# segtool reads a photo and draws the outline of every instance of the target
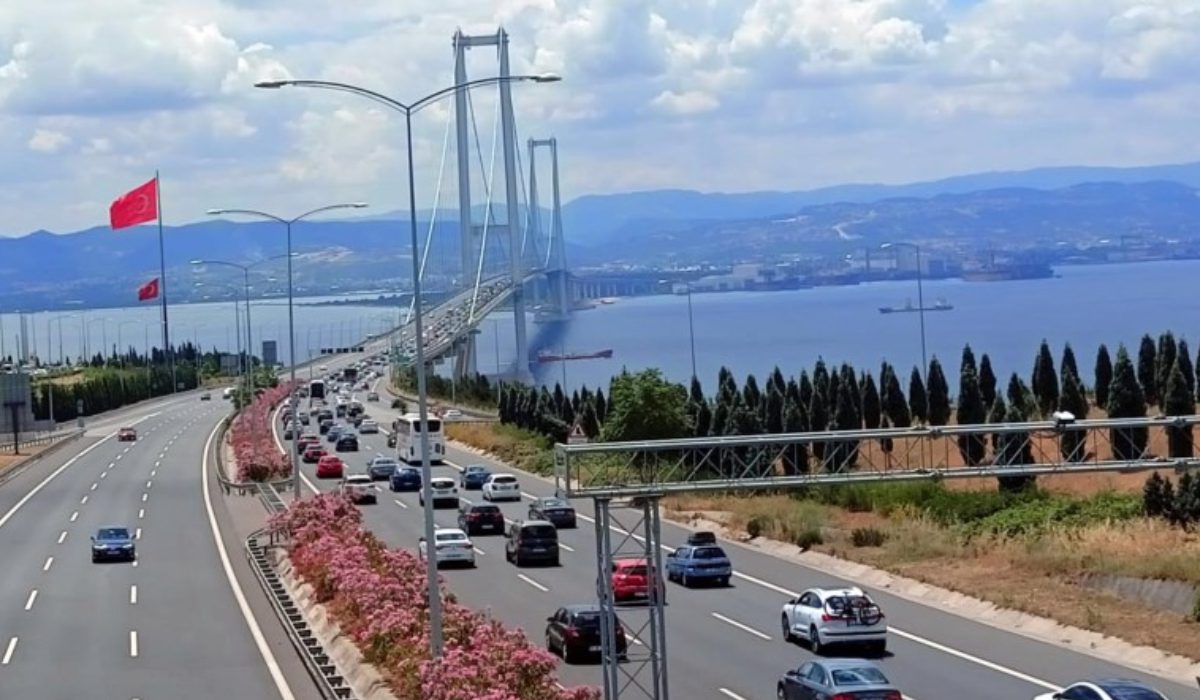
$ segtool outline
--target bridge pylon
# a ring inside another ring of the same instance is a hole
[[[529,164],[529,215],[531,219],[531,230],[540,231],[540,211],[537,192],[536,148],[549,147],[551,160],[552,201],[550,238],[544,267],[549,288],[550,310],[539,314],[540,320],[555,321],[566,320],[571,310],[571,296],[569,292],[569,277],[563,232],[557,146],[557,138],[551,137],[547,139],[528,139]]]

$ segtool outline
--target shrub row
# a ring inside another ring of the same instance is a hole
[[[237,463],[237,480],[242,481],[262,481],[287,476],[290,472],[290,463],[286,454],[280,451],[274,439],[271,418],[274,408],[289,395],[289,385],[283,384],[263,391],[238,413],[230,429],[230,438]]]
[[[464,607],[443,590],[444,655],[432,661],[429,654],[429,626],[425,566],[409,551],[389,548],[362,527],[362,513],[345,497],[329,492],[300,502],[272,518],[271,526],[291,534],[290,558],[299,576],[314,587],[315,600],[325,605],[343,633],[353,640],[366,659],[380,670],[397,696],[404,699],[457,700],[470,697],[485,700],[597,700],[599,694],[592,688],[560,689],[555,680],[556,657],[530,644],[522,631],[507,629],[499,622]]]

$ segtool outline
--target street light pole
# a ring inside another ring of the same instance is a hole
[[[690,349],[691,357],[692,378],[696,380],[697,376],[696,359],[694,332],[694,324],[692,298],[692,292],[689,279],[686,283],[688,312]]]

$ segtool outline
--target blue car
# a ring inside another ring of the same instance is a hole
[[[716,545],[685,545],[670,553],[666,560],[667,578],[671,581],[677,581],[688,588],[695,583],[716,583],[722,586],[728,586],[732,573],[732,566],[730,560],[722,548]]]
[[[136,557],[136,548],[132,537],[127,528],[121,527],[99,528],[96,535],[91,538],[92,544],[92,562],[109,561],[134,561]]]
[[[469,465],[464,468],[460,477],[460,487],[464,490],[478,490],[482,489],[483,485],[491,474],[487,467],[483,465]]]
[[[401,466],[392,473],[389,479],[390,490],[395,492],[406,491],[420,491],[422,487],[422,480],[420,471],[414,467]]]

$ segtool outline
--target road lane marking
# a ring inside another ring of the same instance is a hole
[[[712,617],[760,638],[766,641],[770,641],[771,637],[749,626],[716,612],[711,612]]]
[[[137,584],[132,584],[130,590],[130,594],[129,601],[131,605],[136,605],[138,600],[138,593]]]
[[[109,463],[107,468],[109,469],[113,469],[116,465],[115,466],[115,461]]]
[[[93,491],[97,489],[98,487],[98,483],[96,482],[94,482],[89,489]]]
[[[26,603],[24,607],[25,612],[31,610],[38,595],[37,589],[32,589],[29,595]]]
[[[129,636],[130,652],[130,656],[135,659],[138,655],[138,634],[136,630],[131,630]]]
[[[103,471],[100,476],[100,479],[105,479],[107,475],[108,472],[107,471]]]
[[[152,477],[156,476],[156,474],[157,470],[155,469],[153,470],[151,470],[150,475]]]
[[[71,516],[70,518],[70,522],[75,522],[77,519],[79,514],[78,511],[74,511]]]
[[[145,514],[145,509],[143,509],[145,508],[139,509],[138,515],[138,519],[143,519]]]
[[[142,496],[142,502],[146,502],[148,498],[148,494],[147,493],[143,493]]]
[[[394,503],[398,506],[402,508],[407,509],[408,507],[406,504],[399,500],[398,499],[394,499]]]
[[[136,559],[132,562],[132,566],[136,568],[137,567],[138,567],[139,562],[137,558],[134,558]]]
[[[473,549],[475,553],[481,556],[486,556],[485,552],[479,548],[473,546]]]
[[[213,442],[221,425],[213,427],[203,449],[201,461],[201,489],[206,512],[212,534],[226,579],[238,604],[239,609],[248,627],[282,700],[295,700],[295,696],[289,686],[251,610],[234,572],[217,522],[208,488],[209,478],[209,456]]]
[[[148,480],[146,483],[146,489],[148,490],[152,488],[152,480]]]
[[[80,505],[85,505],[87,502],[88,498],[87,494],[81,498]]]
[[[154,465],[156,468],[162,465],[160,460],[156,460]]]
[[[53,564],[54,558],[53,556],[49,556],[46,560],[43,567],[43,573],[49,570]]]
[[[14,636],[10,640],[6,648],[3,656],[0,660],[0,665],[8,665],[12,658],[18,642],[18,638]]]
[[[137,540],[141,540],[142,530],[141,528],[137,528],[135,532],[135,536],[134,539]]]
[[[529,585],[543,592],[548,592],[549,588],[523,574],[517,574],[517,577]]]
[[[558,546],[562,549],[569,552],[575,552],[575,549],[561,542],[559,542]]]
[[[742,696],[737,694],[726,688],[722,687],[717,689],[724,695],[732,700],[747,700]]]
[[[69,533],[65,530],[61,532],[59,537],[57,541],[57,544],[62,544],[65,540],[68,534]]]

